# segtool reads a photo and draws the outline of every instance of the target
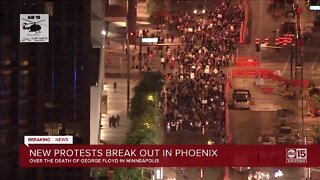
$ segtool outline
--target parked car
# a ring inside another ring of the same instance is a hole
[[[256,172],[249,174],[248,179],[249,180],[269,180],[270,178],[270,174],[265,172]]]
[[[233,108],[238,109],[249,109],[250,105],[251,98],[251,94],[249,90],[241,89],[235,89],[232,96],[233,98]]]

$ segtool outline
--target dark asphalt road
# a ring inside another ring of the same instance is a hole
[[[199,133],[201,132],[193,132],[191,133],[165,133],[164,138],[164,144],[207,144],[207,140],[211,138],[209,134],[205,134],[203,135]],[[200,176],[200,168],[196,167],[194,168],[186,168],[184,173],[181,172],[179,168],[172,168],[172,173],[173,171],[176,175],[176,180],[194,180],[199,178]],[[224,173],[223,168],[204,168],[204,179],[202,180],[218,180],[223,178]]]
[[[274,49],[261,49],[261,53],[255,52],[254,41],[255,37],[259,37],[262,39],[269,36],[271,40],[275,35],[274,31],[279,28],[280,24],[287,19],[283,17],[274,17],[268,13],[269,1],[255,0],[257,1],[250,1],[250,9],[251,11],[249,15],[251,20],[250,32],[251,34],[251,45],[244,45],[239,48],[239,56],[254,56],[259,58],[265,64],[264,68],[275,70],[279,70],[283,76],[289,77],[290,71],[290,49],[288,48],[281,49],[278,54]],[[230,110],[230,129],[233,134],[235,144],[256,144],[259,136],[263,132],[267,130],[272,130],[276,132],[280,122],[275,121],[275,112],[252,112],[249,110]],[[305,73],[307,77],[311,77],[311,71],[317,69],[317,58],[319,55],[319,51],[316,51],[315,44],[317,44],[319,35],[315,34],[314,33],[313,38],[306,48],[304,56],[305,61]],[[244,85],[251,90],[255,99],[272,101],[274,103],[284,108],[292,109],[298,111],[297,101],[285,101],[273,95],[266,96],[254,88],[247,85]],[[275,170],[282,169],[284,176],[280,179],[297,180],[303,179],[303,168],[253,168],[253,170],[259,170],[269,172],[273,177]],[[231,170],[230,173],[230,179],[235,180],[243,180],[247,179],[248,173],[241,173]],[[237,85],[242,86],[239,82],[244,80],[237,80]],[[248,80],[250,83],[254,80]]]
[[[230,110],[230,130],[233,135],[233,144],[258,144],[258,138],[262,133],[273,131],[276,136],[279,132],[278,129],[281,123],[276,120],[276,113],[274,112],[258,111],[260,112],[253,112],[249,110]],[[256,102],[267,103],[272,103],[280,106],[283,108],[294,109],[298,109],[295,107],[298,101],[288,101],[281,98],[279,96],[262,94],[260,90],[253,86],[250,80],[254,79],[245,79],[247,82],[246,84],[234,86],[235,88],[244,87],[244,86],[251,91],[252,97]],[[302,177],[302,168],[252,168],[252,170],[259,170],[264,172],[268,172],[272,175],[276,170],[280,169],[283,171],[284,175],[282,179],[295,180],[300,180],[300,177]],[[249,172],[241,173],[231,170],[230,173],[230,180],[243,180],[247,178]],[[244,79],[236,78],[233,82],[240,84]]]

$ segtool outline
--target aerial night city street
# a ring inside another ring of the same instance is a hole
[[[26,136],[72,136],[74,145],[216,145],[307,145],[320,143],[320,61],[320,0],[0,0],[0,180],[58,180],[62,179],[151,180],[313,180],[320,180],[320,167],[253,167],[162,167],[128,168],[124,167],[56,168],[23,168],[19,166],[21,148]]]

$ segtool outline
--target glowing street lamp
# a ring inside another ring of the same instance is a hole
[[[277,178],[282,177],[283,176],[283,172],[281,170],[277,170],[279,171],[276,171],[274,176]]]
[[[150,123],[144,123],[145,126],[149,129],[151,127]]]
[[[152,95],[148,95],[147,100],[153,102],[154,100],[154,96]]]
[[[101,33],[104,37],[106,35],[106,31],[104,30],[102,30]]]
[[[200,177],[201,179],[204,178],[204,169],[202,167],[200,170]]]

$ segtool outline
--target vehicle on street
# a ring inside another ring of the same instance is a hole
[[[249,174],[248,179],[249,180],[269,180],[270,178],[270,174],[265,172],[260,172],[259,171]]]
[[[202,4],[198,4],[194,10],[193,13],[196,14],[205,14],[206,13],[205,6]]]
[[[233,108],[236,109],[249,109],[250,105],[251,98],[251,94],[249,90],[241,89],[235,89],[232,96],[233,98]]]
[[[240,172],[245,172],[250,170],[252,168],[248,167],[232,167],[233,170]]]
[[[276,144],[276,138],[274,136],[262,135],[264,136],[259,136],[258,141],[259,144],[268,145],[272,145]]]

